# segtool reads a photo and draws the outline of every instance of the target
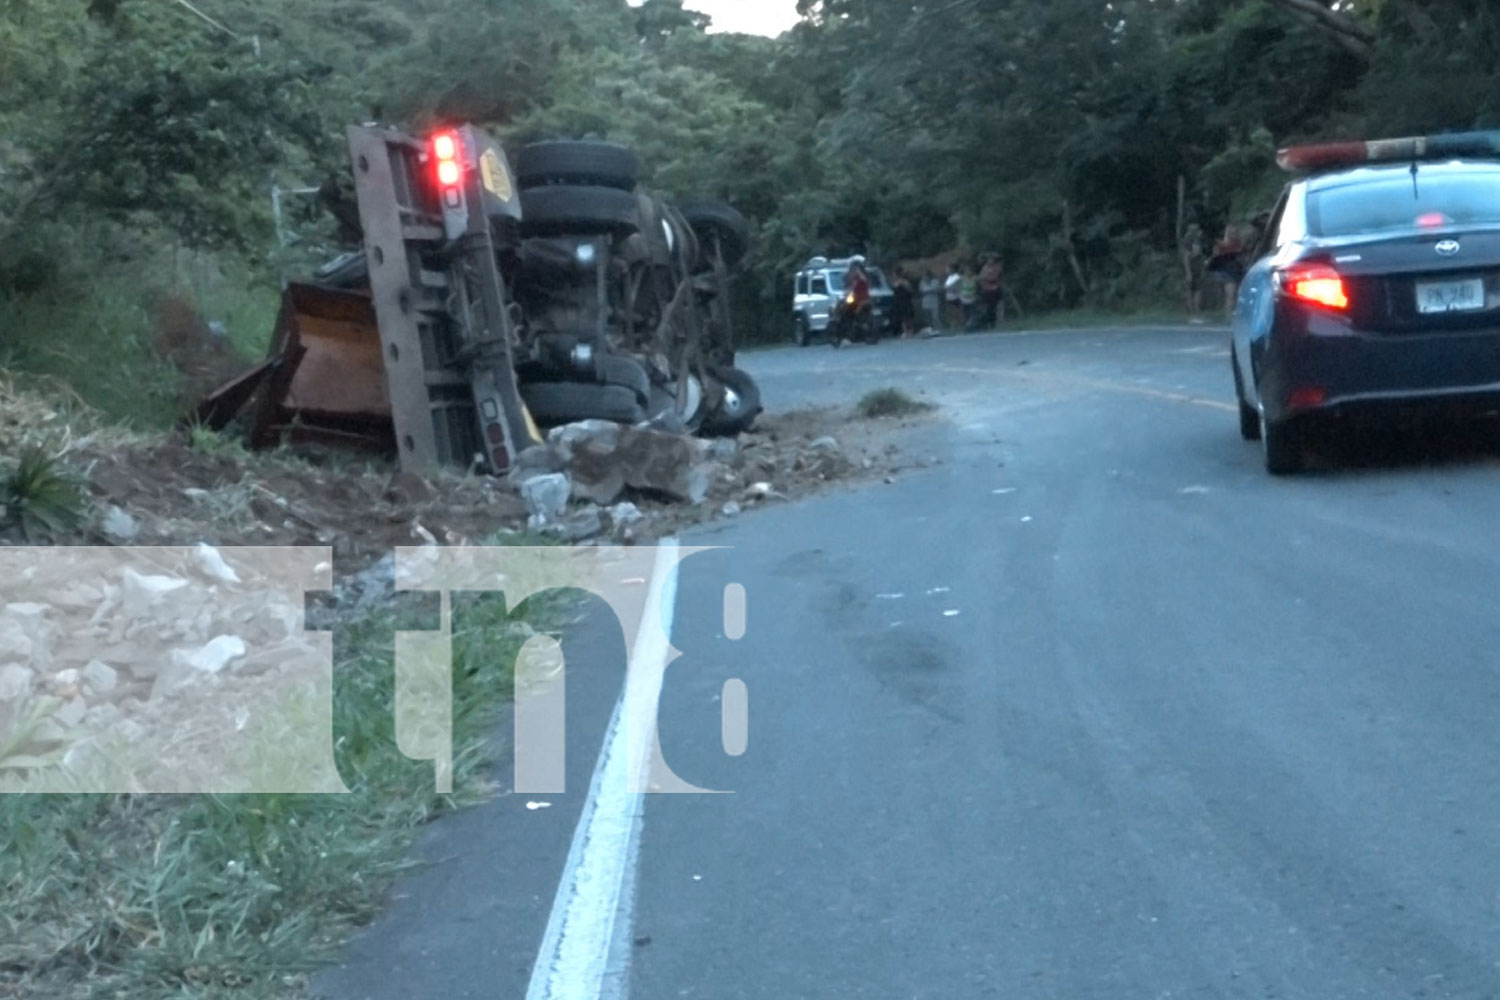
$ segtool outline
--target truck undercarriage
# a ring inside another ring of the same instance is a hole
[[[692,433],[734,434],[750,428],[761,409],[758,387],[737,367],[729,301],[731,275],[749,251],[748,226],[734,209],[717,201],[673,205],[639,186],[637,158],[627,148],[598,142],[545,142],[520,149],[514,168],[499,144],[473,125],[442,132],[425,141],[385,127],[359,126],[347,130],[362,248],[328,263],[308,282],[289,284],[267,360],[204,399],[195,419],[219,429],[239,419],[255,447],[314,442],[395,453],[406,470],[426,473],[445,466],[503,475],[521,451],[540,442],[544,427],[597,418]]]

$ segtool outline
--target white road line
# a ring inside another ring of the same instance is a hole
[[[632,790],[649,764],[655,744],[655,718],[668,656],[677,585],[678,543],[670,539],[660,545],[639,632],[631,656],[626,680],[612,717],[570,849],[526,996],[528,1000],[622,1000],[628,991],[628,961],[635,875],[645,796]]]

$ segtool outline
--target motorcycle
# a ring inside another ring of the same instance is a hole
[[[836,350],[845,340],[856,343],[877,344],[880,338],[880,324],[872,301],[868,299],[856,305],[856,297],[852,293],[843,297],[835,308],[829,324],[829,341]]]

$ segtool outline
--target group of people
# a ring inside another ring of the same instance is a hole
[[[974,331],[993,327],[1005,319],[1005,274],[1003,260],[998,254],[990,253],[974,262],[954,262],[945,278],[940,278],[936,271],[928,270],[916,283],[901,267],[895,270],[892,281],[894,317],[904,336],[917,336],[920,322],[925,324],[924,332],[936,334],[952,330]]]

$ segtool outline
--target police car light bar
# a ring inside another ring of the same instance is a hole
[[[1483,131],[1423,137],[1412,137],[1382,140],[1329,143],[1297,146],[1281,150],[1277,156],[1277,164],[1287,172],[1305,172],[1370,163],[1408,162],[1469,156],[1500,156],[1500,131]]]

